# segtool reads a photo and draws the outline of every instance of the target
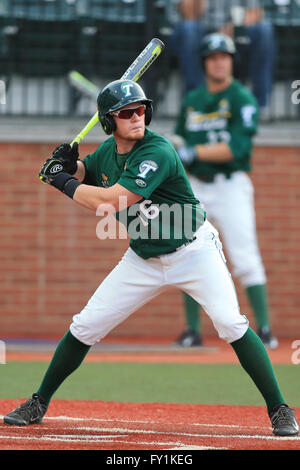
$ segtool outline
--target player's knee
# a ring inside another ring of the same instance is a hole
[[[255,285],[262,285],[266,283],[266,277],[265,272],[262,268],[259,272],[258,270],[251,272],[250,271],[242,274],[239,277],[241,284],[245,287]]]
[[[264,267],[260,259],[256,261],[251,263],[240,265],[236,265],[233,269],[233,275],[238,278],[241,283],[244,287],[251,285],[260,285],[266,283],[266,276]]]
[[[78,328],[78,326],[74,327],[73,323],[72,323],[69,328],[72,335],[80,342],[89,346],[93,346],[98,340],[94,340],[88,332],[82,328]]]
[[[239,318],[224,321],[215,326],[217,330],[219,337],[225,341],[225,342],[230,343],[239,339],[245,334],[249,326],[249,322],[247,318],[243,315],[239,315]]]
[[[73,320],[70,326],[71,333],[80,341],[88,345],[92,345],[103,339],[108,333],[125,319],[129,314],[129,312],[124,312],[107,306],[107,305],[100,303],[96,306],[96,300],[92,298],[79,314],[73,315]]]
[[[99,315],[94,311],[89,311],[88,307],[85,307],[82,312],[73,316],[73,320],[70,326],[70,331],[77,339],[85,344],[89,345],[93,345],[101,340],[107,333],[103,327],[103,323]]]

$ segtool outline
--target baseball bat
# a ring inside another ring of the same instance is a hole
[[[70,84],[80,92],[88,97],[92,99],[97,99],[99,92],[99,88],[93,83],[77,71],[71,71],[68,75],[69,80]]]
[[[161,40],[157,38],[153,38],[133,62],[127,69],[123,75],[122,75],[121,79],[128,79],[136,82],[145,72],[157,58],[161,53],[165,46]],[[76,142],[80,143],[87,134],[94,126],[98,121],[98,110],[82,130],[74,139],[71,143],[71,146]],[[81,83],[87,85],[87,82],[92,83],[88,81],[81,80]],[[91,89],[90,85],[87,86]]]

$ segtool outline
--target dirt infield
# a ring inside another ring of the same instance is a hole
[[[158,403],[150,404],[137,404],[95,401],[96,402],[54,400],[51,404],[42,424],[27,426],[11,426],[3,424],[1,418],[0,431],[0,449],[5,450],[140,450],[283,450],[300,450],[300,437],[282,438],[273,436],[265,407],[212,405],[187,405]],[[0,400],[1,410],[6,413],[19,404],[21,400]],[[295,412],[300,418],[300,408]]]
[[[178,451],[211,450],[300,450],[300,436],[289,438],[281,438],[273,435],[265,407],[249,406],[175,404],[155,403],[121,403],[117,402],[53,400],[42,424],[23,427],[5,425],[1,418],[0,429],[0,450],[118,450],[122,451],[135,450]],[[115,348],[113,342],[107,350],[90,352],[86,358],[86,362],[118,362],[221,363],[238,363],[237,358],[230,347],[222,342],[208,341],[206,348],[189,348],[185,350],[172,350],[168,347],[151,345],[141,348],[131,342],[131,350]],[[24,351],[8,348],[6,361],[50,361],[53,352],[28,349]],[[280,347],[274,351],[268,351],[273,364],[291,364],[292,349],[290,340],[280,341]],[[10,411],[25,400],[5,400],[0,400],[0,408],[3,415]],[[296,415],[300,422],[300,408],[296,408]]]
[[[239,363],[238,359],[231,347],[222,341],[217,339],[206,339],[205,347],[186,348],[174,347],[170,345],[170,340],[165,340],[158,344],[154,340],[141,344],[133,339],[126,338],[122,340],[107,340],[103,341],[103,346],[92,348],[85,360],[87,362],[132,362],[158,363],[162,362],[173,363],[207,363],[211,364],[218,363]],[[53,354],[54,346],[51,347],[51,351],[43,351],[40,345],[18,348],[13,345],[7,349],[6,357],[7,361],[50,361]],[[268,350],[269,356],[273,364],[290,364],[292,359],[293,350],[292,345],[293,341],[288,339],[282,339],[277,350]]]

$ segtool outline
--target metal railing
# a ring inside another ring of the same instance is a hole
[[[77,70],[96,84],[100,88],[109,81],[118,78],[152,37],[156,36],[162,39],[167,45],[175,23],[179,20],[175,1],[156,0],[0,0],[0,79],[2,94],[2,103],[0,107],[0,115],[69,116],[88,116],[95,110],[95,103],[83,96],[70,85],[67,74],[72,70]],[[298,57],[300,46],[300,0],[277,1],[273,0],[264,0],[266,19],[272,22],[276,36],[277,50],[272,99],[269,111],[269,119],[299,119],[299,105],[293,98],[300,75],[300,64]],[[181,80],[177,60],[168,53],[168,46],[164,53],[143,78],[142,84],[157,104],[157,116],[171,118],[177,113],[181,98]],[[5,101],[3,96],[5,89]]]

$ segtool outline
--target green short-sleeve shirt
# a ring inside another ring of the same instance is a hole
[[[251,171],[252,139],[257,131],[259,113],[256,99],[249,90],[236,80],[233,80],[229,87],[219,93],[210,93],[205,86],[193,90],[187,94],[184,100],[177,120],[175,132],[183,137],[189,146],[200,144],[215,144],[222,141],[228,143],[234,157],[231,161],[223,163],[208,162],[197,160],[187,168],[190,173],[201,178],[201,175],[212,175],[219,173],[230,174],[235,171]]]
[[[175,150],[168,140],[147,128],[144,137],[136,143],[131,151],[123,155],[117,155],[115,141],[113,137],[107,139],[93,154],[87,155],[84,159],[86,170],[85,183],[103,187],[109,187],[117,183],[134,193],[142,196],[139,202],[116,214],[116,218],[126,226],[130,239],[130,245],[135,252],[143,258],[154,257],[171,252],[193,237],[194,233],[203,223],[205,219],[205,213],[199,200],[195,198],[185,171]]]

